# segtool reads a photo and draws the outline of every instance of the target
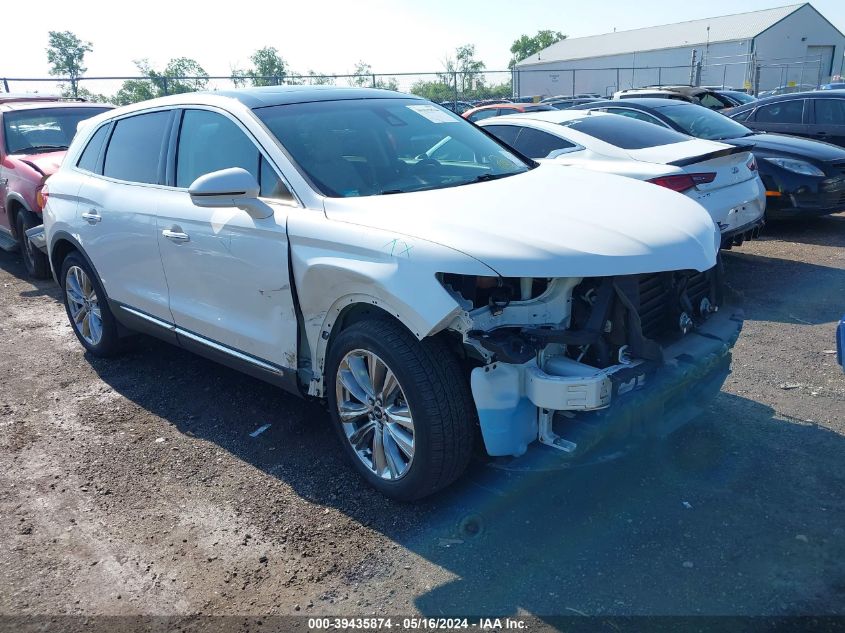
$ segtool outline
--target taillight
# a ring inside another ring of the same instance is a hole
[[[46,184],[36,191],[36,203],[39,209],[43,210],[46,204],[49,193],[47,189]]]
[[[757,162],[755,157],[752,153],[746,163],[746,165],[749,170],[753,172],[757,171],[758,167],[757,166]]]
[[[716,178],[716,172],[709,172],[707,173],[681,174],[658,177],[647,181],[677,192],[682,192],[694,188],[696,185],[710,183]]]

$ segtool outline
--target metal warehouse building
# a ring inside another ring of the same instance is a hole
[[[686,84],[748,88],[756,92],[789,85],[819,85],[842,73],[845,36],[809,3],[805,3],[757,11],[672,24],[563,40],[518,63],[514,70],[514,86],[519,96],[594,93],[605,96],[616,90],[654,85]]]

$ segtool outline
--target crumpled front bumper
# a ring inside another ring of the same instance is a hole
[[[742,314],[735,310],[723,308],[696,329],[664,349],[664,363],[641,361],[598,370],[567,360],[553,365],[554,374],[545,372],[532,360],[522,365],[496,363],[474,369],[471,376],[472,391],[476,404],[486,451],[493,456],[519,456],[526,452],[529,444],[539,441],[560,450],[561,458],[572,459],[591,451],[608,439],[624,440],[666,434],[699,414],[703,404],[717,393],[730,371],[731,350],[742,328]]]

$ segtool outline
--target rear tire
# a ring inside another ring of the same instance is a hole
[[[27,239],[26,231],[41,224],[36,216],[25,209],[21,209],[17,214],[16,223],[16,228],[20,246],[21,255],[28,273],[32,277],[38,279],[45,279],[50,276],[49,265],[47,256],[39,250]]]
[[[59,280],[63,291],[63,300],[72,329],[80,342],[91,354],[101,357],[111,357],[123,351],[117,323],[109,307],[106,295],[98,278],[83,256],[77,252],[72,252],[66,256],[62,264]]]
[[[333,342],[326,364],[326,387],[330,413],[344,449],[354,466],[367,482],[386,496],[403,501],[419,499],[446,487],[458,478],[467,467],[472,451],[477,414],[466,376],[453,353],[442,341],[433,338],[419,341],[398,323],[384,319],[374,319],[357,323],[342,331]]]

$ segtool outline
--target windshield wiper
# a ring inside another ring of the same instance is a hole
[[[379,192],[375,195],[389,195],[405,193],[405,190],[399,189],[394,189],[390,190],[384,190]]]
[[[15,153],[36,153],[54,151],[60,151],[67,150],[69,146],[63,145],[42,145],[40,146],[31,147],[25,148],[21,148]]]
[[[486,173],[478,176],[474,178],[472,182],[481,182],[494,180],[506,177],[514,174],[511,173],[506,173],[496,174]]]

